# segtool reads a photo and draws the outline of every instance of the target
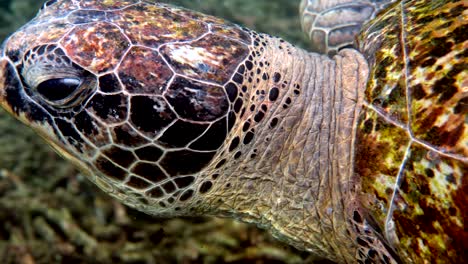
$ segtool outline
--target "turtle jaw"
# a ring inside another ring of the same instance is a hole
[[[3,44],[1,45],[0,46],[0,107],[4,109],[12,115],[12,111],[10,106],[9,108],[4,99],[6,95],[5,86],[7,75],[6,77],[5,70],[8,64],[8,62],[5,58],[4,53],[4,47],[3,49],[4,44]]]
[[[19,119],[23,122],[27,120],[22,120],[18,112],[14,110],[14,106],[11,101],[13,100],[8,100],[8,94],[13,90],[18,89],[19,84],[18,77],[14,74],[11,73],[13,68],[11,64],[3,55],[3,50],[1,50],[2,57],[0,57],[0,106],[4,109],[9,113]]]

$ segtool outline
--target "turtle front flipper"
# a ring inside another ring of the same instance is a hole
[[[303,30],[310,38],[312,42],[312,48],[321,53],[326,53],[330,55],[334,55],[340,50],[346,47],[353,47],[355,37],[360,31],[363,24],[375,17],[377,13],[396,0],[367,0],[363,1],[347,0],[330,0],[325,1],[319,0],[302,0],[300,8],[301,19],[301,23]]]

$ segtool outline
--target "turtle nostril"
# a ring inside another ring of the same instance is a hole
[[[77,90],[81,83],[80,79],[74,78],[54,78],[56,79],[51,79],[41,82],[36,88],[37,92],[43,97],[47,100],[54,102],[58,101],[63,100],[70,96]]]

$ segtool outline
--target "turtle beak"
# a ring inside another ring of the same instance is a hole
[[[10,60],[3,56],[3,50],[0,59],[0,107],[4,108],[8,112],[18,118],[19,118],[21,106],[24,105],[24,97],[21,92],[22,90],[21,82],[18,75],[16,69]]]
[[[8,107],[5,100],[6,96],[6,95],[7,75],[8,74],[6,74],[9,62],[4,58],[3,54],[3,50],[0,50],[1,57],[0,58],[0,107],[2,107],[8,111],[8,112],[12,112],[10,107]]]

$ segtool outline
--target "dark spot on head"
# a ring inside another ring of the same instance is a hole
[[[227,119],[223,118],[210,126],[208,130],[199,138],[189,146],[191,149],[198,150],[215,150],[219,148],[224,142],[227,134],[227,127],[226,120]]]
[[[370,249],[368,252],[368,256],[371,258],[375,258],[377,255],[377,251],[373,249]]]
[[[242,65],[240,66],[239,67],[237,72],[240,74],[243,74],[245,71],[245,67],[246,66]]]
[[[163,153],[163,151],[159,148],[155,146],[145,146],[147,147],[140,148],[135,150],[135,154],[137,155],[139,159],[148,161],[153,162],[155,162],[159,160]]]
[[[249,60],[245,62],[245,64],[247,68],[249,71],[253,69],[253,65],[251,61]]]
[[[272,128],[276,127],[276,126],[278,122],[278,117],[277,119],[276,117],[272,119],[270,123],[270,128]]]
[[[88,104],[88,106],[93,113],[99,117],[105,122],[112,123],[120,122],[124,121],[127,116],[127,102],[126,98],[123,94],[113,95],[107,95],[95,94]]]
[[[232,102],[236,99],[238,95],[238,91],[237,87],[234,83],[230,82],[224,87],[226,87],[226,91],[228,95],[229,100]]]
[[[160,198],[164,196],[164,193],[160,187],[156,187],[152,189],[146,192],[146,193],[149,197],[156,198]],[[165,207],[165,206],[166,205],[162,206]]]
[[[236,73],[232,79],[233,81],[239,84],[242,84],[244,80],[243,76],[239,74]]]
[[[76,115],[74,119],[74,123],[78,130],[89,137],[89,136],[93,136],[98,134],[99,132],[94,122],[94,120],[87,112],[83,111],[80,114]]]
[[[168,89],[165,95],[166,98],[179,115],[184,118],[195,121],[212,121],[226,114],[229,107],[229,103],[223,88],[177,77]]]
[[[238,136],[236,137],[232,140],[230,145],[229,147],[229,151],[231,152],[238,147],[240,140]]]
[[[192,189],[190,189],[186,191],[180,196],[179,200],[183,202],[184,201],[186,201],[192,197],[194,192]]]
[[[190,185],[194,182],[195,178],[192,176],[188,176],[184,177],[174,178],[173,180],[176,184],[178,188],[184,188]]]
[[[263,119],[265,114],[261,111],[259,111],[254,117],[254,121],[258,123],[259,122]]]
[[[40,46],[35,48],[35,51],[37,55],[43,55],[45,53],[47,46],[48,45],[42,45]]]
[[[132,127],[127,124],[126,124],[119,126],[115,127],[112,129],[113,133],[113,139],[114,143],[119,144],[124,146],[133,147],[142,145],[148,143],[148,141],[144,138],[139,135]]]
[[[243,126],[242,130],[244,131],[242,132],[246,132],[250,127],[250,124],[252,124],[248,121],[246,121]]]
[[[144,178],[153,183],[156,183],[161,181],[165,179],[167,179],[167,177],[164,173],[157,165],[146,163],[139,163],[133,168],[131,172],[143,178]]]
[[[273,76],[273,80],[276,84],[277,83],[279,82],[281,78],[281,74],[277,72],[275,72]]]
[[[249,144],[252,140],[254,137],[254,133],[250,131],[249,132],[248,131],[244,137],[243,142],[245,144]]]
[[[269,95],[269,99],[270,101],[274,101],[278,98],[279,94],[279,89],[276,87],[274,87],[270,90]]]
[[[95,162],[95,166],[104,174],[108,177],[116,180],[120,181],[124,180],[127,174],[126,171],[120,168],[114,164],[108,159],[102,156],[100,156]]]
[[[131,176],[126,184],[131,187],[138,189],[144,189],[148,188],[151,184],[148,182],[142,179],[137,177]]]
[[[168,194],[173,192],[177,189],[176,188],[175,184],[171,181],[169,181],[162,185],[162,186],[166,193],[168,193]]]
[[[239,113],[240,109],[241,109],[243,104],[243,100],[240,98],[239,98],[235,101],[234,106],[234,111],[237,113]]]
[[[225,163],[226,161],[226,159],[223,159],[217,163],[215,167],[217,169],[221,168]]]
[[[356,241],[360,246],[365,247],[369,247],[368,243],[359,237],[356,239]]]
[[[84,144],[84,141],[73,125],[66,121],[62,119],[56,118],[55,123],[62,134],[67,140],[68,142],[80,151],[82,151],[82,144]]]
[[[167,105],[163,98],[159,96],[134,96],[131,100],[131,121],[136,127],[138,129],[152,137],[156,135],[160,130],[164,128],[168,125],[174,120],[176,116],[172,111]]]
[[[20,60],[20,56],[18,55],[20,55],[19,50],[15,49],[11,49],[6,52],[6,56],[10,58],[14,63],[18,62]]]
[[[193,140],[200,136],[207,128],[209,124],[198,124],[186,122],[177,119],[176,123],[172,124],[163,134],[158,140],[161,145],[171,148],[177,148],[184,147]]]
[[[243,152],[239,151],[235,153],[234,158],[234,159],[238,159],[241,155],[242,153]]]
[[[234,112],[230,111],[227,119],[228,123],[228,132],[231,131],[231,130],[234,126],[237,118]]]
[[[99,85],[100,91],[107,93],[118,92],[122,90],[121,84],[120,83],[115,75],[111,73],[112,74],[107,74],[103,76],[99,77]]]
[[[109,149],[103,151],[103,154],[119,165],[125,168],[126,168],[136,160],[136,159],[135,155],[131,152],[127,150],[120,148],[116,146],[114,146]]]
[[[213,185],[211,181],[206,181],[202,183],[199,190],[202,194],[206,193],[211,189]]]
[[[246,109],[247,108],[243,107],[240,113],[240,118],[243,118],[246,111]]]
[[[212,159],[216,152],[198,152],[186,150],[181,150],[179,151],[174,151],[166,153],[166,154],[160,162],[160,165],[168,172],[170,176],[183,175],[191,174],[200,172]]]
[[[362,223],[362,219],[358,211],[354,211],[353,214],[353,220],[357,223]]]

